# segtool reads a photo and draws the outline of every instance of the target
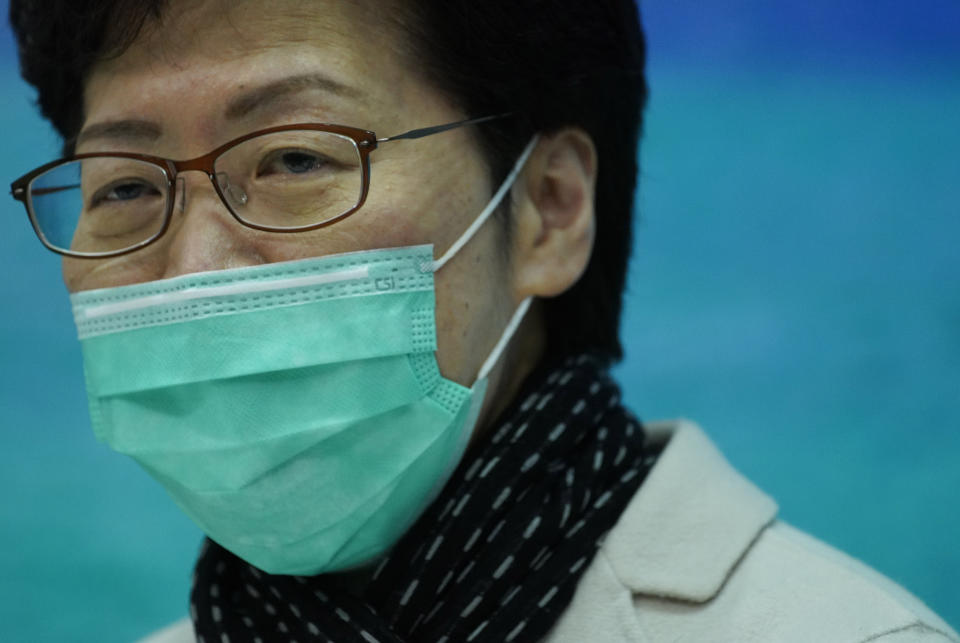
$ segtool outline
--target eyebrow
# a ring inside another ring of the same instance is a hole
[[[154,141],[161,136],[161,129],[159,125],[150,121],[127,119],[128,120],[107,121],[96,123],[85,128],[80,132],[75,141],[74,147],[93,139],[111,139],[129,141]]]
[[[287,96],[308,90],[319,90],[330,94],[352,98],[362,98],[363,94],[360,90],[343,84],[321,74],[304,74],[284,78],[258,87],[234,98],[228,103],[224,113],[227,119],[234,120],[244,117],[257,110],[263,109],[278,100]]]
[[[318,90],[335,95],[353,98],[362,98],[363,94],[360,90],[343,84],[321,74],[304,74],[283,78],[257,87],[239,95],[229,101],[224,111],[224,115],[227,120],[237,120],[245,117],[256,111],[264,109],[282,98],[308,90]],[[76,138],[74,145],[78,146],[93,139],[109,139],[127,142],[153,142],[162,136],[162,127],[157,122],[135,119],[120,120],[99,122],[84,128]]]

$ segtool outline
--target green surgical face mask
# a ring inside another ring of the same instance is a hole
[[[442,376],[436,362],[434,273],[471,238],[505,195],[533,147],[533,140],[488,206],[441,259],[434,261],[431,245],[367,251],[184,276],[141,284],[74,293],[71,298],[82,349],[92,423],[97,438],[138,461],[213,540],[268,573],[306,575],[348,569],[382,556],[435,497],[460,460],[483,403],[487,377],[530,304],[521,304],[469,389]]]

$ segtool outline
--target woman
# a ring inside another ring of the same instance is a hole
[[[187,620],[155,636],[155,641],[334,641],[957,640],[946,623],[887,581],[775,520],[775,503],[730,469],[696,426],[682,422],[641,426],[624,407],[604,368],[621,354],[616,330],[627,259],[643,87],[643,41],[632,2],[528,3],[124,1],[11,4],[25,76],[37,86],[40,106],[65,138],[65,159],[43,166],[13,184],[43,244],[61,255],[83,349],[93,425],[99,438],[142,463],[210,537],[198,560]]]

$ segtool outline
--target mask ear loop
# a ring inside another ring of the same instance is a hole
[[[470,241],[477,231],[487,220],[501,203],[522,170],[539,140],[539,134],[535,134],[525,147],[509,173],[484,209],[464,232],[439,259],[421,266],[423,272],[437,272]],[[486,378],[504,352],[509,342],[515,333],[531,304],[532,296],[522,301],[515,311],[496,344],[479,370],[477,379],[481,380]]]
[[[514,313],[496,345],[480,368],[477,378],[479,380],[485,379],[489,374],[505,350],[509,342],[512,338],[524,317],[530,306],[532,301],[532,297],[527,297],[520,304]]]
[[[539,133],[530,140],[511,170],[485,208],[465,231],[440,258],[422,267],[423,272],[437,272],[472,238],[477,231],[487,220],[500,204],[522,170],[539,139]]]

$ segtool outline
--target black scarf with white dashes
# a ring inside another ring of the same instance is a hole
[[[252,643],[332,641],[338,643],[459,642],[463,643],[541,641],[571,601],[577,582],[653,464],[657,455],[645,446],[642,425],[620,404],[619,390],[596,359],[582,355],[539,370],[493,429],[468,453],[438,497],[360,587],[346,585],[340,575],[297,576],[271,575],[259,570],[208,540],[197,563],[190,608],[198,641],[205,643]]]

